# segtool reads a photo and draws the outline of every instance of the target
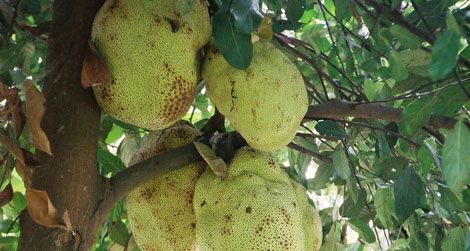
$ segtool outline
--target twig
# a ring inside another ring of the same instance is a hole
[[[392,21],[398,24],[406,29],[410,32],[414,34],[428,42],[432,45],[434,43],[434,39],[431,35],[426,33],[422,31],[418,28],[412,25],[404,19],[402,13],[396,10],[391,10],[386,6],[373,0],[364,0],[366,3],[376,9],[377,12],[382,13],[388,17]],[[460,57],[458,62],[470,68],[470,61]],[[358,0],[355,0],[358,6],[360,6],[363,10],[368,11],[367,7],[362,3]]]
[[[18,15],[18,8],[21,2],[21,0],[19,0],[15,3],[14,7],[14,11],[10,25],[8,32],[5,39],[7,43],[9,42],[9,38],[12,36],[13,32],[13,28],[16,22],[16,19]]]
[[[326,74],[316,62],[306,55],[298,50],[294,47],[293,47],[282,37],[277,34],[274,34],[274,38],[282,45],[288,50],[292,53],[306,62],[316,70],[318,74],[330,83],[331,83],[336,90],[341,96],[346,97],[346,96],[343,91],[347,92],[351,94],[355,94],[354,93],[353,91],[339,85],[328,75]]]
[[[467,97],[469,100],[470,98],[470,94],[468,90],[466,88],[462,80],[459,75],[458,71],[456,70],[454,70],[454,74],[456,78],[458,83],[461,87],[461,88]]]
[[[416,147],[420,147],[421,145],[406,137],[398,133],[388,130],[384,128],[377,127],[364,123],[354,121],[342,120],[335,120],[335,121],[343,123],[347,123],[358,126],[366,127],[373,130],[378,130],[396,137],[401,138],[406,141],[410,144]]]
[[[402,109],[386,107],[378,104],[358,104],[358,103],[341,100],[332,100],[321,104],[310,106],[304,118],[305,120],[324,119],[331,119],[335,120],[347,117],[352,117],[370,119],[381,119],[393,122],[399,122],[402,115]],[[457,120],[443,116],[433,115],[428,122],[428,125],[438,128],[443,128],[452,129]]]
[[[411,0],[411,5],[412,3],[413,8],[416,12],[420,18],[423,22],[423,23],[428,30],[431,35],[433,33],[433,29],[432,31],[431,27],[427,21],[422,14],[422,13],[415,1],[416,0]]]
[[[291,142],[286,146],[292,149],[300,152],[311,156],[315,158],[324,162],[329,163],[331,164],[332,162],[331,158],[324,156],[318,153],[312,151],[296,144]]]
[[[327,55],[321,52],[320,53],[320,59],[321,59],[334,69],[343,77],[346,79],[353,89],[356,88],[363,96],[363,98],[366,97],[362,92],[359,87],[354,82],[346,73],[334,64],[328,60],[328,59]],[[298,45],[317,55],[319,54],[307,43],[301,40],[291,37],[285,36],[285,35],[281,33],[277,34],[285,39],[290,41],[288,42],[294,45]]]

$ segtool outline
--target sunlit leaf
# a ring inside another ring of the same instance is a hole
[[[444,179],[446,180],[449,187],[453,190],[459,192],[465,185],[470,184],[470,130],[461,119],[460,121],[456,123],[454,129],[449,133],[443,148],[442,161],[442,171]]]

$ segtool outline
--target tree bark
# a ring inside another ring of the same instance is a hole
[[[72,250],[77,248],[81,250],[89,250],[94,242],[94,235],[99,225],[91,220],[102,192],[102,181],[96,166],[96,151],[98,144],[100,120],[100,110],[90,89],[86,90],[80,86],[80,77],[84,52],[89,38],[94,17],[105,0],[56,0],[54,4],[53,15],[46,66],[46,75],[43,89],[46,99],[46,111],[42,122],[42,126],[50,141],[53,157],[41,152],[36,156],[40,165],[34,169],[32,183],[33,189],[46,190],[53,204],[61,216],[66,210],[70,213],[71,222],[78,235],[65,234],[65,231],[58,228],[46,228],[35,223],[25,210],[20,217],[21,232],[19,250]]]

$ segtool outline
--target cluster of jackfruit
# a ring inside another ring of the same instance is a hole
[[[156,130],[166,128],[182,118],[187,112],[194,98],[196,85],[199,81],[197,59],[197,51],[207,43],[211,35],[210,19],[205,1],[194,0],[189,12],[185,13],[180,1],[168,0],[157,1],[141,0],[107,0],[96,16],[93,25],[92,40],[98,51],[106,62],[111,74],[110,81],[94,87],[94,91],[97,102],[105,112],[121,120],[144,128]]]
[[[129,222],[135,239],[141,250],[299,250],[319,250],[322,236],[319,216],[308,202],[305,190],[301,185],[291,180],[269,155],[247,146],[237,151],[229,165],[227,178],[220,180],[209,167],[203,173],[204,163],[194,163],[160,177],[155,178],[131,192],[127,198],[127,207]],[[169,128],[149,134],[147,140],[130,161],[130,165],[164,151],[189,143],[199,134],[197,130],[185,123],[179,123]]]
[[[254,42],[253,61],[245,71],[231,67],[214,47],[209,50],[202,68],[202,77],[205,81],[209,97],[237,131],[244,137],[250,146],[239,150],[230,163],[227,177],[221,181],[203,162],[194,163],[160,177],[155,178],[131,192],[127,198],[127,212],[134,238],[142,250],[318,250],[321,243],[321,225],[318,215],[309,204],[303,187],[290,179],[284,171],[264,151],[276,150],[288,144],[293,138],[308,106],[307,96],[302,77],[296,68],[283,53],[268,42]],[[92,41],[107,64],[111,74],[109,82],[93,87],[97,102],[107,114],[126,122],[152,130],[143,146],[137,151],[130,161],[131,165],[164,151],[192,142],[200,133],[190,125],[178,121],[185,115],[193,100],[197,83],[200,79],[197,53],[209,40],[212,33],[206,0],[107,0],[98,13],[93,24]]]

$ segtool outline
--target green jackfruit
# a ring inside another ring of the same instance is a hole
[[[205,82],[208,95],[220,111],[231,123],[236,130],[245,138],[249,145],[260,150],[269,151],[276,150],[285,146],[292,140],[307,110],[308,100],[303,78],[293,63],[279,50],[270,43],[256,42],[254,46],[253,59],[250,66],[245,70],[240,70],[230,66],[216,49],[212,49],[208,54],[204,63],[202,75]]]
[[[203,169],[204,163],[198,162],[161,176],[157,177],[132,191],[127,198],[127,211],[131,229],[135,239],[140,248],[145,251],[152,250],[195,250],[195,231],[196,223],[193,206],[193,197],[195,184]],[[160,152],[166,151],[191,142],[199,133],[196,129],[186,124],[179,123],[167,129],[150,133],[146,142],[131,159],[130,164],[131,165],[155,155]]]
[[[318,218],[313,219],[313,210],[308,203],[305,191],[299,184],[292,183],[286,173],[266,154],[248,147],[239,150],[229,165],[227,176],[223,181],[216,177],[210,169],[206,170],[201,176],[196,184],[194,196],[194,204],[197,225],[196,234],[198,249],[202,251],[209,250],[317,250],[321,241],[321,224]]]
[[[321,219],[317,211],[310,205],[306,196],[306,191],[304,187],[295,181],[291,179],[291,183],[295,191],[299,209],[300,209],[302,214],[303,220],[303,225],[305,240],[305,250],[316,251],[320,249],[322,241],[322,228]]]
[[[207,7],[204,0],[193,0],[192,8],[187,13],[183,13],[181,1],[167,0],[156,1],[142,0],[107,0],[96,16],[93,24],[92,39],[97,49],[107,63],[111,74],[110,82],[93,87],[97,102],[105,112],[123,121],[142,127],[154,130],[166,128],[182,118],[189,109],[195,94],[195,89],[198,82],[198,69],[196,55],[197,51],[208,42],[211,35],[210,21]]]

